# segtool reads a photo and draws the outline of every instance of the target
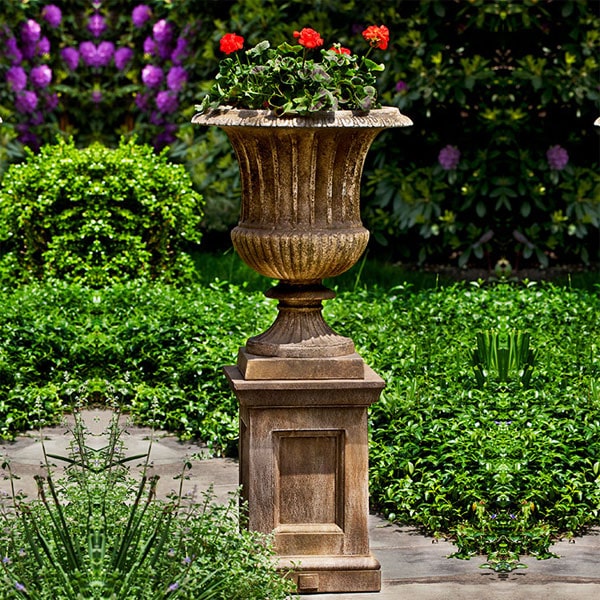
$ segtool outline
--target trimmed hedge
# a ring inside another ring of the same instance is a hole
[[[56,277],[71,281],[81,281],[98,286],[137,277],[169,279],[191,277],[194,272],[193,262],[186,252],[201,241],[199,225],[202,217],[202,198],[193,188],[185,169],[168,161],[165,153],[156,156],[151,147],[136,144],[134,140],[124,141],[115,149],[109,149],[97,143],[85,149],[76,149],[73,142],[59,140],[57,144],[44,146],[38,154],[28,153],[28,160],[9,169],[0,188],[0,269],[7,280],[27,281],[48,277]]]

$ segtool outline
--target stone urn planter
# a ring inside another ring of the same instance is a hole
[[[343,273],[356,263],[366,248],[370,233],[362,226],[360,215],[360,182],[364,163],[369,147],[379,132],[387,128],[412,125],[411,121],[395,108],[384,108],[363,113],[348,111],[317,113],[313,116],[279,117],[269,110],[223,109],[195,116],[192,123],[218,126],[226,132],[234,148],[240,167],[242,190],[241,214],[238,226],[231,233],[233,245],[240,256],[249,266],[266,277],[280,280],[280,284],[268,291],[267,296],[280,300],[278,317],[268,331],[247,340],[246,351],[249,356],[261,357],[329,359],[352,356],[355,350],[352,340],[335,333],[322,318],[322,300],[332,298],[335,294],[321,284],[322,280]],[[363,374],[354,368],[357,377]]]
[[[239,161],[242,186],[241,218],[232,235],[234,247],[244,261],[257,272],[280,281],[266,295],[279,300],[277,319],[267,331],[249,339],[239,353],[237,365],[224,368],[240,406],[240,480],[243,498],[248,502],[248,524],[251,529],[273,535],[280,568],[296,581],[299,593],[378,591],[381,586],[380,564],[369,550],[368,520],[368,407],[378,399],[384,384],[355,351],[352,340],[333,331],[322,318],[322,301],[334,297],[333,292],[322,285],[322,279],[339,275],[356,263],[367,246],[369,235],[360,220],[360,181],[366,154],[374,138],[384,129],[410,125],[411,121],[393,107],[362,113],[347,111],[319,113],[309,117],[278,117],[269,111],[222,109],[193,117],[194,124],[219,126],[228,134]]]

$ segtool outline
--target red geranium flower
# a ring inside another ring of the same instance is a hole
[[[237,51],[242,49],[244,42],[244,38],[234,33],[228,33],[223,36],[220,41],[220,50],[226,54],[230,54]]]
[[[296,31],[293,32],[293,36],[298,39],[299,44],[307,48],[311,49],[316,48],[323,45],[324,41],[320,36],[320,34],[314,30],[310,28],[303,28],[300,32]]]
[[[369,42],[371,46],[383,50],[387,49],[389,41],[389,31],[387,27],[383,25],[379,26],[371,25],[362,32],[363,37]]]
[[[334,44],[330,49],[330,51],[332,51],[336,53],[341,54],[351,55],[351,53],[350,49],[343,47],[339,44]]]

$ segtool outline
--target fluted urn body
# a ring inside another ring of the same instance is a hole
[[[344,111],[321,113],[306,117],[279,117],[270,111],[223,109],[194,117],[193,123],[220,126],[229,137],[239,161],[242,189],[241,217],[231,235],[234,247],[242,259],[257,272],[281,282],[266,295],[279,299],[279,316],[269,330],[248,340],[246,350],[253,355],[292,358],[313,358],[346,356],[355,352],[351,339],[336,334],[323,320],[321,300],[333,297],[333,293],[321,285],[322,279],[342,274],[356,263],[366,248],[369,236],[360,219],[360,185],[364,162],[369,148],[378,133],[386,128],[410,125],[411,121],[395,108],[384,108],[363,113]]]

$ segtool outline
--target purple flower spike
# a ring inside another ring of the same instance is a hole
[[[91,94],[91,98],[93,103],[95,104],[99,104],[102,100],[102,92],[98,90],[93,90]]]
[[[440,151],[438,158],[439,163],[444,170],[454,170],[458,166],[460,159],[461,154],[457,147],[450,145],[448,145]]]
[[[148,107],[149,98],[147,94],[141,94],[137,93],[135,97],[134,101],[136,105],[140,110],[144,112],[147,111]]]
[[[29,19],[22,25],[21,32],[21,38],[24,43],[29,44],[33,44],[39,40],[41,33],[41,28],[39,24],[33,19]]]
[[[186,39],[180,36],[177,40],[175,47],[171,55],[171,59],[174,65],[178,65],[187,57],[188,53],[188,43]]]
[[[154,111],[150,114],[149,118],[149,122],[154,125],[158,126],[162,126],[165,124],[165,120],[160,112]],[[188,563],[183,563],[186,564]]]
[[[165,44],[171,41],[173,34],[173,26],[163,18],[153,25],[153,37],[158,43]]]
[[[115,50],[114,43],[107,41],[102,41],[99,45],[97,49],[98,61],[100,67],[107,66],[110,62],[114,54]]]
[[[6,80],[9,85],[14,92],[19,92],[23,90],[26,86],[27,82],[27,76],[25,71],[22,67],[18,66],[12,66],[7,70],[6,75]]]
[[[163,113],[170,114],[176,111],[179,105],[176,95],[170,91],[165,90],[158,92],[156,98],[156,105],[159,111]]]
[[[157,46],[156,42],[152,37],[148,36],[144,41],[143,46],[144,54],[148,54],[152,56],[156,54],[157,50]]]
[[[21,47],[22,51],[22,57],[27,60],[31,60],[35,57],[37,48],[37,43],[24,42]]]
[[[52,71],[49,66],[44,64],[32,68],[30,74],[31,81],[34,86],[40,88],[44,88],[48,86],[52,80]]]
[[[173,66],[169,71],[167,75],[167,85],[168,89],[175,92],[179,92],[187,81],[188,77],[186,70],[180,66]]]
[[[59,100],[58,95],[55,93],[51,94],[49,94],[45,99],[45,107],[47,111],[52,111],[58,106]]]
[[[74,71],[77,67],[79,62],[79,54],[78,50],[72,47],[66,47],[61,50],[61,56],[64,62],[70,71]]]
[[[159,86],[163,78],[163,72],[161,68],[153,65],[146,65],[142,71],[142,80],[145,85],[150,88]]]
[[[146,5],[142,4],[135,7],[132,12],[132,22],[136,28],[140,28],[151,18],[152,14],[151,8]]]
[[[62,14],[60,8],[55,5],[51,4],[45,6],[42,10],[42,17],[52,28],[56,28],[60,25],[62,18]]]
[[[94,13],[89,19],[87,28],[91,32],[94,37],[99,37],[107,28],[106,22],[102,16],[98,13]]]
[[[396,83],[395,87],[396,91],[400,93],[405,91],[408,89],[408,85],[403,80],[400,80]]]
[[[564,169],[567,165],[569,161],[569,156],[566,150],[559,145],[554,145],[548,149],[546,155],[548,163],[551,169],[559,171]]]
[[[49,54],[50,52],[51,46],[50,42],[48,38],[44,36],[44,37],[40,38],[40,39],[37,44],[37,54],[41,56],[45,54]]]
[[[96,49],[95,45],[90,41],[84,41],[80,43],[79,52],[85,64],[89,66],[94,66],[95,61]]]
[[[121,47],[116,50],[114,56],[115,65],[118,70],[122,71],[130,61],[133,56],[133,49],[126,47]]]
[[[167,60],[171,58],[172,48],[170,43],[161,43],[156,43],[156,48],[158,52],[158,56],[163,60]]]
[[[18,46],[17,40],[13,37],[14,38],[9,38],[6,42],[6,56],[12,59],[11,61],[14,66],[20,64],[23,58],[21,51]]]
[[[113,42],[103,41],[97,47],[90,41],[85,41],[80,44],[79,49],[82,58],[86,65],[97,68],[108,65],[114,54],[114,46]]]
[[[16,582],[15,585],[15,589],[18,591],[25,591],[25,589],[26,589],[24,585],[18,582]]]
[[[25,113],[30,113],[34,112],[37,107],[38,103],[38,98],[35,92],[31,91],[22,91],[17,97],[15,101],[15,107],[18,112]]]

